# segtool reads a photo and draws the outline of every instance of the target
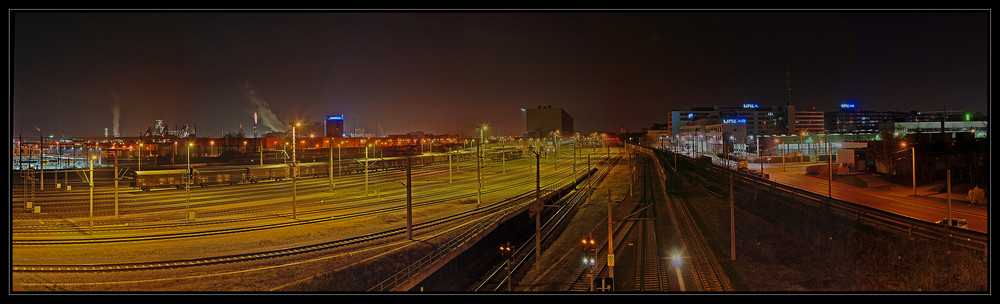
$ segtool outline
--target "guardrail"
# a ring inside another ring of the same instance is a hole
[[[817,207],[821,207],[837,215],[847,218],[851,218],[871,224],[905,233],[910,237],[916,236],[943,241],[968,248],[988,253],[989,238],[986,233],[970,230],[950,227],[913,218],[826,196],[809,191],[800,189],[730,169],[726,169],[712,163],[707,169],[720,174],[734,174],[734,187],[746,188],[751,187],[777,194],[795,201]],[[648,155],[656,155],[650,147],[637,146],[636,150]],[[694,159],[677,153],[678,158],[688,162],[694,162]],[[674,153],[665,151],[662,153]]]

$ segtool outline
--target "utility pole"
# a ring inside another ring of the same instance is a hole
[[[755,136],[757,155],[758,161],[760,165],[761,174],[762,178],[764,175],[763,160],[761,157],[760,150],[759,137]]]
[[[912,173],[911,171],[912,179],[913,195],[917,197],[916,186],[916,179],[915,154],[915,150],[914,146],[911,145],[911,149],[912,169]]]
[[[536,172],[535,178],[536,180],[535,203],[537,210],[535,217],[535,246],[536,256],[539,260],[541,256],[540,235],[540,221],[541,213],[543,209],[543,205],[540,199],[540,154],[534,151],[530,151],[536,156],[536,164],[535,168]]]
[[[828,184],[828,197],[832,198],[832,178],[833,174],[832,169],[832,157],[833,155],[831,151],[831,146],[826,133],[824,133],[824,141],[825,141],[827,145],[828,163],[828,171],[829,175]]]
[[[367,196],[369,192],[368,183],[369,185],[369,175],[368,171],[369,167],[368,160],[368,149],[371,145],[369,142],[369,145],[365,147],[365,160],[364,164],[365,178],[365,191],[364,195]]]
[[[330,192],[333,192],[333,137],[330,137],[330,141],[328,141],[328,147],[326,147],[330,149]]]
[[[191,176],[190,153],[190,149],[194,144],[188,141],[187,154],[187,168],[185,176],[185,184],[186,202],[185,206],[186,220],[190,221],[191,217],[189,208],[190,204],[190,192]]]
[[[733,175],[734,174],[730,173],[730,185],[731,219],[730,221],[731,225],[731,260],[735,260],[735,223],[734,208],[735,210],[734,200],[733,181],[734,183]]]
[[[407,214],[407,232],[408,240],[413,240],[412,229],[412,190],[411,174],[412,158],[407,156],[406,182],[407,204],[406,208]]]
[[[296,194],[297,168],[296,164],[297,160],[296,155],[296,144],[295,127],[299,125],[299,123],[294,124],[296,125],[292,125],[292,157],[291,167],[292,181],[292,218],[296,219],[297,214],[296,209]]]
[[[90,189],[89,193],[90,203],[89,211],[90,223],[90,235],[94,236],[93,235],[93,225],[94,227],[93,214],[94,207],[93,198],[94,179],[93,166],[93,161],[95,157],[91,156],[89,162],[90,174],[89,183]]]
[[[114,189],[115,215],[116,219],[120,218],[119,215],[119,204],[118,189],[119,177],[117,165],[118,156],[116,152],[115,154],[114,167]]]
[[[613,231],[612,227],[613,223],[612,212],[611,189],[609,186],[608,191],[608,257],[607,264],[609,268],[608,274],[609,278],[614,279],[614,262]]]
[[[947,219],[947,225],[950,226],[952,225],[951,218],[951,169],[947,169],[947,200],[948,204]]]
[[[40,186],[39,190],[44,190],[44,161],[43,163],[44,155],[43,148],[44,140],[40,130],[39,129],[40,134],[39,149],[40,155],[39,153],[40,181]]]

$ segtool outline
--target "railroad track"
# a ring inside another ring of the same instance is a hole
[[[254,253],[193,259],[161,261],[142,263],[95,264],[77,265],[12,265],[12,271],[19,272],[92,272],[175,268],[266,259],[330,249],[363,242],[388,238],[388,237],[405,233],[405,229],[401,228],[384,232],[329,242],[314,244],[279,250],[258,252]],[[493,208],[498,208],[506,202],[516,198],[510,199],[458,214],[425,223],[413,225],[415,230],[453,223],[473,214],[488,212]],[[226,230],[224,231],[212,231],[195,233],[189,235],[205,235],[231,233],[235,230]],[[301,221],[294,223],[284,223],[275,225],[302,225],[317,221],[326,221],[332,219],[326,218],[309,221]],[[238,228],[237,230],[243,231],[272,228],[260,226]],[[143,237],[132,239],[125,238],[108,241],[139,240]],[[560,178],[552,183],[560,182],[566,178]],[[519,196],[533,195],[533,191]],[[150,237],[144,239],[156,239]]]
[[[665,266],[661,265],[661,261],[658,238],[655,231],[655,227],[653,221],[642,221],[640,225],[638,240],[638,255],[636,263],[635,282],[635,291],[646,292],[663,292],[669,290],[665,272]]]
[[[400,204],[406,197],[390,197],[384,200],[370,201],[347,205],[331,203],[322,198],[311,198],[300,200],[298,205],[303,209],[297,213],[304,217],[312,216],[317,218],[310,220],[302,220],[295,222],[287,222],[239,227],[235,228],[179,233],[148,234],[139,236],[119,237],[110,236],[97,238],[84,238],[76,237],[60,239],[32,239],[20,238],[12,240],[12,245],[46,245],[84,243],[120,242],[177,238],[225,234],[319,223],[401,210],[406,207]],[[239,214],[234,211],[213,211],[219,219],[211,220],[201,220],[189,223],[169,223],[123,226],[102,226],[94,232],[133,231],[140,229],[156,229],[178,227],[203,226],[257,221],[285,216],[277,214],[243,216],[232,218],[222,217],[220,213]],[[427,206],[470,196],[470,194],[460,194],[448,189],[438,189],[416,195],[416,199],[434,197],[434,199],[417,200],[412,207]],[[529,181],[519,181],[522,177],[510,176],[497,181],[498,186],[484,189],[483,193],[488,194],[513,189],[527,185]],[[287,209],[287,202],[259,204],[255,212],[263,212]],[[544,186],[551,187],[566,180],[559,177],[566,172],[561,171],[556,173],[555,180],[551,180]],[[344,211],[366,207],[366,211],[342,214]],[[40,229],[38,233],[46,232],[51,233],[52,229]],[[331,217],[322,215],[327,213],[341,214]],[[213,212],[206,212],[201,215],[207,218]],[[74,227],[69,232],[76,233],[78,227]],[[206,205],[198,205],[203,209]]]
[[[715,258],[713,252],[701,233],[693,217],[687,208],[684,199],[669,194],[666,198],[675,211],[674,214],[679,226],[678,237],[681,241],[689,262],[683,264],[689,271],[696,284],[695,291],[718,292],[733,291],[730,281],[721,266]],[[670,169],[666,171],[676,173],[670,178],[682,178],[673,170],[672,163],[663,161]],[[701,189],[711,193],[702,187]]]
[[[520,267],[534,263],[534,236],[533,236],[519,246],[514,254],[516,262],[510,270],[503,264],[495,265],[492,271],[475,286],[469,290],[473,292],[481,292],[486,291],[493,292],[505,290],[513,276],[509,273],[514,273],[522,275],[527,271]],[[593,187],[583,186],[561,199],[560,208],[551,213],[547,219],[543,221],[541,229],[543,234],[540,241],[543,249],[557,238],[564,228],[568,225],[578,206],[586,201],[594,191]],[[597,171],[589,178],[588,185],[597,185],[606,178],[614,164],[620,159],[616,157],[608,162],[604,167],[598,167]]]
[[[11,265],[11,272],[57,272],[61,273],[78,272],[98,272],[176,268],[199,266],[227,263],[253,261],[283,257],[324,250],[339,248],[344,246],[383,239],[407,233],[405,227],[381,232],[343,239],[300,246],[277,250],[264,251],[251,253],[202,258],[135,263],[94,264],[72,265]],[[510,199],[472,210],[427,222],[414,225],[414,231],[440,226],[446,226],[480,214],[485,214],[503,208]]]

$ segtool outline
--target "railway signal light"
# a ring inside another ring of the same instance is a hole
[[[581,247],[583,252],[588,253],[596,253],[596,249],[595,240],[592,238],[583,238],[581,241]]]
[[[500,245],[500,250],[501,256],[508,256],[512,254],[513,246],[509,245],[509,243],[506,245]]]

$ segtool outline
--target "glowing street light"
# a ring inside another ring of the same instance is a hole
[[[89,193],[90,203],[89,209],[90,225],[90,234],[93,235],[94,219],[93,221],[94,213],[93,193],[94,187],[94,180],[93,163],[96,158],[96,156],[91,155],[89,162],[90,175],[89,182],[90,189]]]
[[[912,185],[913,189],[913,195],[915,196],[917,195],[916,188],[916,177],[915,156],[915,150],[913,146],[910,146],[912,163],[911,164]],[[906,146],[906,142],[901,142],[901,145],[904,149]]]
[[[190,221],[191,217],[190,216],[190,209],[189,211],[190,203],[190,188],[191,180],[192,176],[190,160],[190,150],[194,143],[192,142],[188,142],[187,153],[187,166],[185,184],[186,201],[185,205],[186,221]]]
[[[292,152],[293,152],[291,165],[292,183],[292,218],[296,220],[296,190],[297,172],[297,168],[296,164],[297,160],[296,155],[296,144],[295,127],[300,126],[300,123],[295,123],[292,127]]]
[[[139,144],[138,154],[139,158],[138,159],[138,170],[136,171],[141,171],[141,164],[142,154],[144,144],[142,143]]]

